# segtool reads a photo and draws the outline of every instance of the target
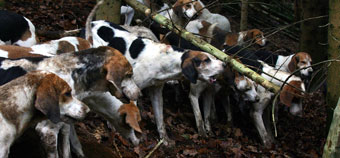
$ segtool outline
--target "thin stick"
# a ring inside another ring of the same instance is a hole
[[[158,147],[163,143],[164,139],[161,139],[158,143],[148,154],[145,158],[149,158]]]
[[[117,145],[115,142],[115,139],[113,139],[113,144],[120,158],[123,158]]]

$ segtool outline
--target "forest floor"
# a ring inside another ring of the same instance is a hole
[[[168,86],[164,88],[164,110],[166,129],[170,138],[176,142],[176,145],[169,147],[162,145],[153,153],[151,157],[252,157],[274,158],[279,157],[285,158],[290,157],[321,157],[327,133],[326,130],[326,105],[323,94],[320,90],[312,93],[304,100],[304,116],[301,118],[292,116],[284,109],[283,105],[277,105],[280,109],[277,124],[278,135],[274,144],[270,147],[266,148],[261,145],[256,130],[249,117],[235,110],[233,125],[227,125],[226,120],[225,113],[219,111],[225,111],[217,105],[218,119],[212,126],[214,135],[207,138],[202,138],[197,135],[195,120],[188,97],[188,88],[185,84],[180,94],[175,94],[172,87]],[[155,147],[159,140],[151,104],[147,96],[147,92],[143,90],[144,96],[138,101],[141,112],[142,120],[140,123],[143,133],[137,135],[142,140],[139,146],[135,147],[117,133],[111,131],[104,119],[94,113],[90,113],[88,117],[83,121],[76,124],[77,133],[82,143],[84,151],[88,158],[98,158],[121,157],[144,157]],[[83,27],[88,14],[94,5],[95,1],[85,0],[65,0],[61,1],[45,0],[34,1],[20,0],[7,1],[5,8],[23,15],[30,19],[35,25],[37,29],[53,31],[62,30],[70,30]],[[11,157],[15,158],[22,157],[42,157],[37,149],[38,143],[32,143],[31,139],[19,141],[11,150]],[[269,44],[263,48],[273,51],[283,48],[287,48],[294,53],[298,50],[298,43],[293,41],[281,34],[278,33],[268,38]],[[239,15],[233,15],[227,11],[223,14],[228,17],[231,22],[232,30],[236,31],[239,26]],[[257,26],[260,29],[265,30],[267,29]],[[250,27],[255,27],[250,24]]]

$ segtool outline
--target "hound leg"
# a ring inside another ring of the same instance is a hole
[[[262,115],[264,110],[270,101],[270,99],[264,99],[261,101],[253,104],[253,108],[251,112],[251,116],[254,122],[255,127],[256,127],[259,134],[261,138],[262,142],[265,146],[269,146],[273,143],[272,142],[270,138],[269,134],[268,134],[263,121]]]
[[[65,122],[60,131],[62,134],[62,141],[60,145],[61,145],[61,148],[58,148],[62,151],[59,151],[60,154],[62,158],[71,158],[70,143],[70,125],[66,123]]]
[[[84,153],[82,149],[82,147],[77,135],[73,124],[70,124],[69,139],[70,145],[71,143],[71,148],[72,152],[74,152],[77,156],[78,157],[85,157]]]
[[[203,96],[204,97],[203,100],[204,116],[205,128],[207,131],[209,135],[211,135],[213,134],[211,130],[210,119],[211,121],[211,112],[212,106],[214,99],[214,92],[213,87],[209,86],[206,90]],[[217,115],[215,114],[217,113],[213,114],[213,115]]]
[[[206,88],[202,86],[198,86],[202,84],[190,84],[190,92],[189,97],[193,110],[196,122],[196,127],[197,125],[199,135],[206,137],[207,135],[204,127],[204,123],[202,117],[199,106],[199,97],[201,93],[201,92]],[[209,112],[210,114],[210,111]]]
[[[134,10],[134,9],[129,6],[121,6],[121,12],[122,16],[124,13],[125,17],[125,20],[124,25],[130,26],[131,23],[134,16],[135,11]]]
[[[44,150],[46,151],[47,155],[48,158],[59,158],[58,149],[58,135],[59,131],[62,126],[63,123],[54,124],[48,120],[44,120],[40,122],[39,122],[36,127],[35,129],[40,137],[43,145]]]
[[[175,143],[174,141],[170,140],[170,139],[167,135],[164,123],[163,108],[163,100],[162,91],[164,86],[163,84],[159,86],[154,86],[149,88],[149,93],[150,97],[154,112],[154,114],[156,121],[157,129],[159,133],[160,137],[160,138],[164,138],[165,142],[164,140],[165,145],[174,145]]]

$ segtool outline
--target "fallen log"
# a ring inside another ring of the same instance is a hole
[[[272,92],[277,93],[280,91],[280,87],[276,85],[275,85],[258,74],[244,65],[235,60],[220,50],[216,48],[187,31],[180,26],[171,22],[171,21],[163,16],[158,14],[155,12],[151,12],[150,8],[135,0],[124,0],[125,2],[137,11],[138,11],[153,19],[153,20],[166,27],[170,30],[179,35],[196,46],[209,53],[217,57],[217,58],[230,64],[234,69],[250,78],[267,89]]]

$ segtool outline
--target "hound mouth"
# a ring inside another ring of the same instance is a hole
[[[209,81],[212,85],[213,84],[216,82],[216,75],[212,76],[209,77]]]

